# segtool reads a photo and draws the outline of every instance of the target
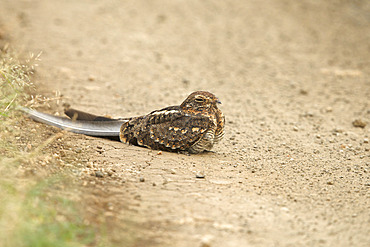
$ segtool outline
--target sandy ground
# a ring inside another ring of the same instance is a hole
[[[133,242],[121,242],[125,246],[370,246],[370,216],[369,212],[370,120],[370,5],[368,1],[290,1],[286,0],[264,1],[142,1],[101,1],[1,0],[0,20],[13,45],[24,52],[43,53],[35,78],[39,93],[50,97],[57,91],[62,94],[61,104],[45,110],[52,113],[62,112],[62,103],[68,103],[77,109],[114,116],[136,116],[170,105],[179,104],[192,90],[207,90],[216,94],[223,103],[222,108],[227,120],[225,139],[210,153],[190,156],[154,151],[107,140],[70,134],[64,135],[61,143],[55,145],[55,152],[73,160],[85,190],[83,198],[87,213],[97,221],[112,224],[111,231],[120,242],[125,236],[134,238]],[[29,122],[47,133],[57,130]],[[363,128],[352,125],[357,118],[368,125]],[[104,177],[89,176],[98,170]],[[205,179],[196,178],[197,173],[204,173]]]

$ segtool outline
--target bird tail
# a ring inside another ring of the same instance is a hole
[[[96,116],[95,115],[72,109],[66,109],[66,115],[72,118],[71,119],[52,115],[45,113],[40,112],[29,108],[22,107],[21,110],[26,113],[29,117],[35,121],[47,124],[53,126],[75,133],[82,134],[90,136],[103,137],[109,137],[107,138],[115,137],[119,138],[120,129],[121,125],[130,119],[112,119],[104,117]]]

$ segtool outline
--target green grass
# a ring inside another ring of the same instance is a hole
[[[73,184],[67,174],[32,174],[32,167],[37,167],[37,161],[35,157],[42,156],[40,149],[36,147],[32,152],[24,150],[19,140],[26,132],[19,126],[23,118],[16,110],[18,106],[25,103],[28,96],[25,92],[32,86],[31,77],[34,70],[33,65],[35,58],[31,57],[28,61],[22,62],[18,60],[16,54],[4,49],[0,51],[0,199],[0,245],[5,247],[40,246],[110,246],[109,242],[104,244],[101,240],[97,240],[96,235],[100,230],[86,224],[81,213],[82,208],[73,201],[66,192],[73,191]],[[44,147],[46,143],[40,143],[40,147]],[[62,184],[64,189],[59,189]],[[49,142],[53,141],[52,137]]]
[[[19,189],[19,184],[14,184],[14,180],[5,184],[3,180],[0,186],[2,192],[1,194],[2,198],[6,198],[6,202],[1,203],[0,213],[1,217],[0,224],[2,234],[1,239],[2,246],[46,246],[84,246],[94,244],[95,231],[91,228],[85,225],[74,202],[60,195],[55,195],[54,185],[63,183],[64,179],[54,177],[41,182],[33,182],[27,181],[28,188]]]
[[[24,90],[32,86],[31,82],[30,77],[33,73],[34,67],[38,64],[34,63],[38,60],[38,56],[29,55],[31,56],[23,64],[18,60],[16,54],[8,49],[6,48],[0,51],[0,116],[9,116],[8,114],[12,112],[11,110],[18,104],[24,100],[25,95]]]

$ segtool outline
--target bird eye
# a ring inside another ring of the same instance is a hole
[[[202,98],[196,98],[195,101],[201,103],[199,102],[204,102],[204,99]]]

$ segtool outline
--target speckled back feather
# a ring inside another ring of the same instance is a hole
[[[133,118],[121,126],[120,139],[122,142],[147,147],[153,149],[169,151],[183,151],[191,153],[199,153],[212,148],[215,143],[219,142],[223,135],[224,125],[225,119],[222,113],[216,105],[221,102],[213,94],[203,91],[197,91],[188,96],[186,100],[179,106],[173,106],[164,108],[160,110],[154,111],[147,115]]]

